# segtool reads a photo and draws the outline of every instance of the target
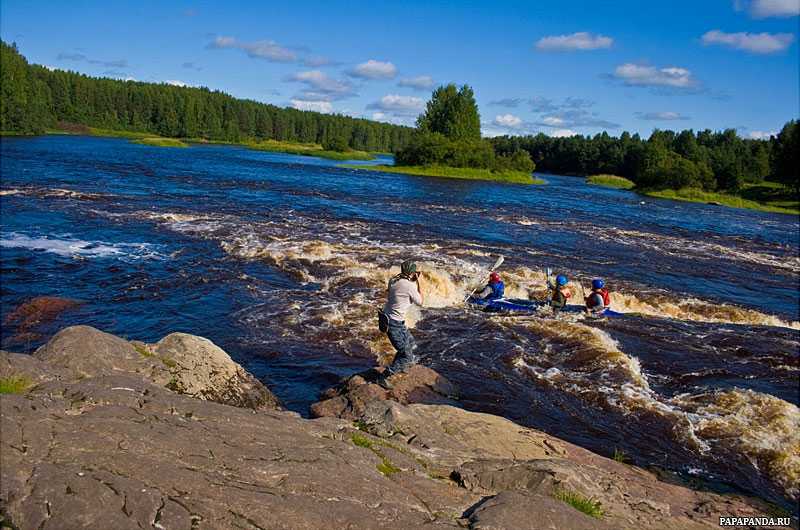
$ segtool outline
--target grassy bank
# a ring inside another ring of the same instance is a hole
[[[443,166],[400,166],[378,165],[352,165],[344,164],[339,167],[345,167],[353,169],[405,174],[412,175],[462,179],[494,181],[507,183],[528,184],[545,184],[544,180],[534,178],[528,173],[516,171],[493,172],[487,169],[465,168],[459,168]]]
[[[376,157],[369,152],[352,150],[342,152],[323,149],[321,145],[313,143],[301,143],[272,140],[254,141],[244,141],[237,144],[252,149],[265,151],[278,152],[306,156],[313,156],[337,160],[372,160]]]
[[[658,190],[634,190],[644,195],[657,198],[710,204],[761,211],[792,214],[800,214],[800,198],[784,186],[778,183],[765,181],[758,184],[746,184],[738,195],[716,192],[710,192],[694,188]],[[587,177],[585,181],[589,184],[621,189],[635,189],[635,183],[628,179],[614,175],[600,174]]]
[[[146,137],[143,138],[132,140],[133,143],[151,146],[164,147],[171,147],[184,148],[189,145],[178,139],[159,137]]]
[[[687,188],[676,190],[642,191],[643,194],[652,197],[675,200],[711,204],[769,212],[800,215],[800,200],[787,189],[779,184],[766,182],[756,185],[750,185],[744,188],[739,196],[715,192],[707,192],[699,189]]]
[[[247,139],[239,142],[221,141],[211,141],[200,138],[168,138],[144,132],[104,129],[75,124],[62,123],[60,129],[47,130],[45,134],[74,134],[107,137],[125,138],[146,145],[165,147],[186,147],[191,143],[230,145],[242,146],[250,149],[273,152],[279,152],[298,155],[319,157],[337,160],[375,160],[375,154],[364,151],[352,150],[343,152],[324,150],[320,144],[291,142],[272,140],[261,140]]]
[[[635,187],[635,184],[630,180],[619,176],[607,174],[598,174],[586,178],[586,182],[589,184],[613,188],[626,189],[631,189]]]

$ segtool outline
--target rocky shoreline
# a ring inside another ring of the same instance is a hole
[[[458,409],[457,389],[438,373],[420,365],[390,378],[390,390],[375,384],[377,369],[353,376],[326,392],[311,410],[313,420],[282,409],[279,399],[208,339],[185,334],[170,334],[154,345],[128,341],[83,325],[64,329],[32,355],[1,352],[0,380],[19,382],[17,390],[0,395],[0,502],[4,528],[27,529],[96,528],[100,529],[155,528],[159,529],[232,528],[278,529],[361,528],[594,529],[629,528],[677,529],[719,528],[719,516],[760,516],[769,508],[755,499],[698,491],[661,481],[649,472],[601,456],[538,431],[492,415]]]

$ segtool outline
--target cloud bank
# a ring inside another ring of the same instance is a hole
[[[707,46],[710,45],[721,45],[757,54],[768,54],[780,52],[788,48],[791,44],[794,38],[793,34],[787,33],[779,33],[775,34],[767,33],[747,33],[743,32],[735,33],[726,33],[719,30],[712,30],[705,33],[701,38],[702,43]]]
[[[535,48],[540,51],[585,51],[609,48],[613,45],[613,39],[603,35],[595,35],[588,32],[577,32],[569,35],[548,36],[542,38],[535,44]]]
[[[416,116],[425,109],[425,101],[420,98],[412,96],[406,96],[394,94],[389,94],[384,96],[378,101],[368,104],[366,109],[377,110],[384,114],[389,113],[398,116]]]
[[[359,64],[346,73],[352,77],[374,80],[377,79],[391,79],[395,77],[397,73],[397,70],[394,64],[390,62],[384,62],[371,59],[363,63]]]
[[[773,17],[780,18],[790,17],[800,15],[800,0],[734,0],[734,8],[738,11],[746,9],[753,18],[769,18]]]
[[[661,68],[650,66],[631,63],[626,63],[617,67],[611,77],[621,80],[626,86],[665,87],[683,89],[691,88],[695,86],[696,82],[688,69],[673,66]]]
[[[264,40],[252,42],[243,42],[233,37],[223,36],[217,36],[207,47],[211,49],[238,49],[244,51],[249,57],[254,58],[263,59],[272,62],[286,63],[295,62],[298,58],[295,52],[271,40]]]
[[[688,117],[677,112],[667,111],[663,111],[661,112],[638,112],[635,114],[639,120],[656,121],[667,121],[688,120],[692,118]]]

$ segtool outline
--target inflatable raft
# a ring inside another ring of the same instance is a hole
[[[508,299],[504,298],[491,300],[470,298],[467,302],[474,307],[479,308],[486,312],[502,312],[528,314],[544,316],[549,314],[543,310],[548,304],[542,301],[519,299]],[[585,312],[585,307],[581,305],[567,305],[560,311],[570,313],[580,313]],[[598,313],[594,313],[593,316],[617,317],[625,315],[607,308],[603,311]]]

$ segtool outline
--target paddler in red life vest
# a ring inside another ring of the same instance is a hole
[[[555,313],[566,307],[567,302],[572,295],[570,288],[568,286],[569,281],[566,275],[556,275],[555,284],[548,280],[548,286],[553,292],[550,302],[550,305]]]
[[[478,299],[495,300],[503,298],[504,294],[504,284],[499,274],[491,271],[487,285],[479,292],[473,296]]]
[[[610,293],[605,287],[604,281],[601,279],[592,279],[592,291],[585,299],[586,309],[587,313],[601,313],[610,306]]]

